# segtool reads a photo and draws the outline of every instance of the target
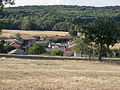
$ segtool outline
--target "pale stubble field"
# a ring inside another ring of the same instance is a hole
[[[19,33],[24,36],[28,36],[30,35],[37,36],[35,35],[40,36],[56,36],[54,35],[65,36],[70,34],[68,32],[56,31],[35,31],[25,30],[27,31],[23,30],[2,30],[2,35],[5,36],[9,37],[12,36],[16,36],[14,35]]]
[[[90,61],[92,62],[86,61],[78,61],[72,60],[74,61],[52,60],[27,60],[11,58],[0,58],[0,90],[120,90],[120,67],[119,65],[115,65],[104,63],[96,62]]]

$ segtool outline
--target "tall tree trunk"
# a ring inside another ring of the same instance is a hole
[[[100,43],[100,48],[98,60],[102,62],[103,61],[102,58],[102,49],[103,45],[101,44]]]

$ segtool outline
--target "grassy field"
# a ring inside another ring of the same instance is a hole
[[[63,36],[68,35],[68,32],[52,31],[30,31],[16,30],[2,30],[2,35],[5,36],[12,36],[13,34],[13,36],[18,33],[22,34],[23,35],[34,35],[45,36],[49,36],[62,35]]]
[[[47,60],[26,60],[11,58],[6,58],[2,57],[4,58],[0,58],[0,90],[119,90],[120,88],[119,83],[120,85],[120,66],[118,65],[107,64],[98,62],[80,61],[63,61],[51,60],[53,61]]]
[[[120,49],[120,43],[115,44],[112,48],[111,46],[111,49]]]

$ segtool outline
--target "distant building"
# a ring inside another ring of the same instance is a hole
[[[31,36],[22,36],[17,39],[17,40],[21,42],[22,42],[22,46],[25,47],[25,48],[30,46],[34,43],[36,43],[34,42],[38,40],[38,38],[37,37]]]
[[[11,42],[10,45],[16,48],[21,48],[22,46],[22,42],[18,41],[19,40],[15,40]]]
[[[22,55],[25,54],[24,50],[20,49],[15,49],[11,51],[7,54],[18,54]]]
[[[66,48],[64,52],[64,55],[67,56],[73,56],[73,53],[72,48]]]

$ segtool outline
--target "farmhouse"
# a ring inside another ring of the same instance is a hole
[[[36,40],[38,40],[38,38],[33,36],[22,36],[17,39],[17,40],[24,43],[22,43],[22,46],[27,47],[31,46],[32,43],[35,43]]]
[[[11,42],[10,45],[15,47],[16,48],[21,48],[22,46],[22,42],[18,41],[19,40],[15,40]]]
[[[40,40],[40,37],[38,36],[22,36],[18,38],[17,38],[10,43],[10,45],[15,47],[16,49],[11,51],[11,52],[8,53],[11,54],[25,54],[26,53],[27,55],[28,49],[31,45],[35,43],[43,45],[46,49],[46,51],[50,52],[54,50],[59,49],[63,51],[65,53],[63,54],[69,56],[73,55],[72,49],[71,48],[73,44],[69,43],[68,42],[74,38],[71,36],[52,36],[47,38],[50,40],[46,41]],[[60,41],[59,40],[61,41],[59,42],[49,41],[52,40],[51,39]],[[65,39],[65,43],[64,41]]]
[[[21,55],[25,54],[24,51],[25,50],[19,49],[15,49],[11,51],[7,54],[20,54]]]

